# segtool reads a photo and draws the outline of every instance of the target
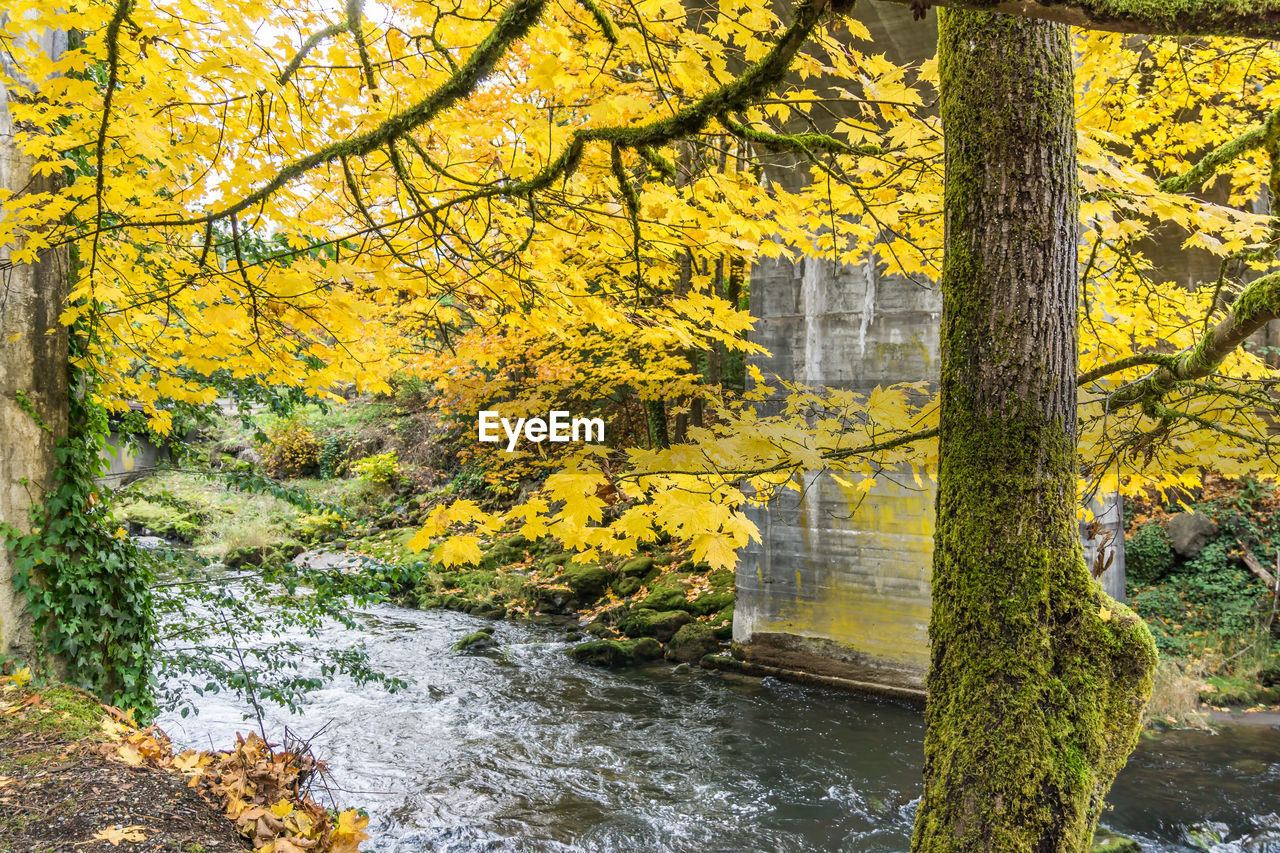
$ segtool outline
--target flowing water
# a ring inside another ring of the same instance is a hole
[[[412,683],[397,694],[338,682],[311,695],[300,715],[269,709],[267,735],[278,736],[285,724],[303,736],[323,729],[313,744],[331,769],[340,803],[364,806],[371,815],[369,851],[420,851],[906,851],[920,776],[923,723],[915,710],[860,700],[839,692],[666,666],[607,671],[569,661],[562,632],[529,624],[496,623],[497,648],[483,653],[457,653],[450,646],[484,621],[459,613],[380,607],[366,612],[363,637],[375,665]],[[1274,853],[1280,844],[1262,840],[1280,808],[1280,731],[1265,725],[1236,725],[1216,735],[1191,731],[1162,735],[1142,742],[1114,789],[1105,825],[1140,838],[1149,852],[1186,851],[1186,831],[1197,822],[1221,821],[1227,838],[1254,840],[1219,846],[1218,853]],[[227,745],[235,732],[256,728],[243,717],[248,707],[225,694],[197,698],[198,717],[161,719],[161,724],[181,745]],[[311,643],[349,645],[351,633],[335,626]]]

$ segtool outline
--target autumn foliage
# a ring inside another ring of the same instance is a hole
[[[625,441],[554,457],[545,489],[498,513],[464,503],[439,511],[417,541],[446,564],[475,558],[477,540],[500,529],[554,536],[589,559],[670,535],[691,543],[695,558],[725,567],[757,532],[742,510],[823,470],[858,493],[883,476],[932,477],[937,412],[930,387],[890,386],[865,394],[775,384],[753,373],[743,395],[724,380],[725,366],[759,353],[745,308],[752,266],[763,259],[815,257],[929,283],[941,268],[942,135],[936,111],[936,63],[892,64],[859,21],[803,1],[781,18],[764,5],[727,0],[712,4],[555,2],[348,5],[344,16],[300,0],[265,5],[86,0],[55,9],[41,0],[16,0],[0,39],[22,73],[5,79],[21,145],[41,171],[65,176],[61,190],[0,197],[0,242],[24,238],[17,264],[52,246],[76,248],[72,299],[62,318],[92,328],[85,360],[101,378],[99,394],[116,406],[138,400],[162,431],[175,403],[206,404],[232,381],[284,386],[324,398],[336,381],[379,392],[406,375],[432,384],[444,413],[465,423],[486,406],[517,416],[556,409],[626,413]],[[1107,401],[1169,359],[1188,352],[1273,258],[1275,219],[1252,204],[1272,181],[1280,55],[1270,43],[1077,34],[1075,44],[1080,186],[1082,491],[1187,485],[1202,466],[1272,476],[1265,361],[1244,349],[1153,401],[1113,411]],[[21,36],[43,25],[77,32],[63,56],[50,58]],[[1188,252],[1188,274],[1156,269],[1151,259],[1158,247]],[[764,399],[783,401],[778,414],[763,414]]]

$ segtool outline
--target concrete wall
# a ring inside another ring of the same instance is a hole
[[[898,686],[920,686],[928,661],[929,576],[933,533],[933,483],[917,488],[909,475],[896,485],[884,476],[861,502],[827,476],[812,478],[801,496],[790,492],[753,513],[764,540],[745,549],[738,568],[734,636],[752,662]],[[868,264],[843,268],[807,257],[794,265],[783,261],[765,261],[752,274],[752,314],[758,318],[753,338],[770,350],[770,356],[754,359],[766,376],[867,392],[878,384],[937,379],[940,297],[934,288],[882,274]]]
[[[935,484],[904,476],[883,477],[861,501],[827,476],[812,477],[800,496],[790,491],[752,514],[763,535],[742,552],[737,576],[734,639],[752,662],[898,687],[921,687],[927,666]],[[795,264],[769,260],[752,273],[752,312],[758,319],[753,338],[771,352],[753,360],[767,376],[865,392],[879,384],[937,380],[941,299],[935,288],[901,278],[882,275],[868,264],[841,268],[807,257]],[[1100,550],[1108,570],[1099,578],[1112,597],[1124,599],[1124,565],[1121,505],[1114,499],[1093,505],[1098,530],[1081,530],[1086,563],[1092,567]]]
[[[108,438],[101,456],[107,463],[103,472],[96,481],[101,485],[110,489],[116,489],[150,473],[165,455],[165,450],[145,438],[125,436],[113,428]]]

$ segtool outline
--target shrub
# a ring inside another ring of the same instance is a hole
[[[1125,541],[1125,567],[1127,578],[1136,584],[1145,585],[1153,584],[1170,572],[1174,568],[1175,557],[1168,534],[1163,525],[1157,522],[1148,522],[1142,525]]]
[[[360,481],[381,487],[391,487],[398,484],[401,479],[401,471],[396,453],[393,451],[366,457],[356,461],[353,467]]]
[[[262,467],[270,476],[291,478],[316,474],[319,467],[320,444],[310,428],[294,419],[282,423],[271,431],[262,450]]]
[[[294,529],[297,534],[308,541],[313,541],[325,538],[338,533],[344,528],[344,518],[336,512],[326,510],[317,514],[300,516],[294,523]]]
[[[318,456],[318,473],[321,478],[328,479],[341,477],[347,473],[348,463],[347,456],[349,449],[349,442],[345,437],[334,435],[327,435],[323,440]]]

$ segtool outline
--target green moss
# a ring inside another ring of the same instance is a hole
[[[154,535],[189,543],[194,542],[204,522],[198,514],[172,505],[153,502],[144,498],[124,503],[116,515],[123,520]]]
[[[692,617],[686,612],[678,610],[659,611],[643,608],[639,608],[629,613],[618,622],[618,630],[630,637],[654,637],[664,642],[670,639],[682,627],[692,621]]]
[[[563,579],[578,600],[585,603],[593,602],[599,599],[608,587],[611,577],[610,572],[602,566],[594,565],[581,566],[577,565],[571,565],[564,570]]]
[[[452,648],[456,651],[485,648],[492,646],[494,642],[492,636],[494,632],[494,628],[487,626],[481,628],[474,632],[463,637],[454,644]]]
[[[621,577],[613,582],[612,587],[614,593],[620,597],[625,598],[633,595],[641,589],[643,585],[643,581],[639,578],[635,577]]]
[[[707,593],[696,598],[687,604],[685,609],[697,616],[706,616],[720,611],[733,605],[735,598],[733,591]]]
[[[680,627],[669,642],[666,652],[667,659],[682,662],[691,662],[699,660],[707,654],[713,653],[719,649],[720,644],[713,629],[705,623],[693,622]]]
[[[1099,828],[1095,833],[1090,853],[1142,853],[1141,845],[1133,839]]]
[[[655,563],[653,558],[646,556],[637,556],[623,563],[618,570],[620,575],[627,577],[638,577],[642,578],[648,576]]]
[[[573,552],[560,552],[546,556],[541,563],[545,569],[554,569],[564,565],[570,562],[574,556]]]
[[[18,755],[8,756],[0,749],[0,776],[18,766],[34,766],[65,750],[65,743],[102,739],[101,722],[105,715],[102,705],[97,699],[83,691],[69,686],[57,685],[38,689],[29,689],[28,694],[4,693],[3,700],[10,703],[21,702],[29,695],[39,693],[39,712],[28,711],[17,715],[0,714],[0,745],[14,738],[35,738],[47,745],[37,749],[23,749]],[[28,747],[31,741],[23,741]]]
[[[518,534],[497,540],[488,546],[479,563],[479,568],[488,571],[494,571],[523,562],[528,556],[527,552],[531,544],[527,538]]]
[[[687,598],[683,587],[673,583],[663,583],[655,585],[651,588],[650,593],[638,606],[642,608],[660,611],[688,609],[690,603]]]
[[[717,638],[723,641],[727,641],[732,639],[733,629],[733,618],[734,610],[733,606],[729,606],[720,611],[709,620],[714,627]]]
[[[662,646],[655,639],[646,637],[632,640],[595,640],[577,645],[567,651],[571,657],[580,662],[603,666],[624,666],[659,658],[662,654]]]

